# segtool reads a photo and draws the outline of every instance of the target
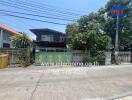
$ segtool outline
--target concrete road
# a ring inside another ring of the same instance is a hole
[[[76,67],[54,68],[52,67],[48,68],[37,66],[31,66],[27,68],[9,68],[0,70],[0,100],[114,100],[112,99],[119,100],[132,100],[132,64],[128,65],[112,66],[92,67],[91,68],[85,67]]]

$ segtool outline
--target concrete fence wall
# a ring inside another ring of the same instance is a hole
[[[7,54],[0,54],[0,69],[3,68],[4,68],[8,67],[9,61],[9,55]]]
[[[29,49],[25,48],[1,48],[0,51],[0,53],[7,53],[9,57],[9,62],[10,66],[12,64],[14,64],[18,62],[18,60],[24,59],[21,57],[24,57],[26,61],[29,60],[30,60],[30,54]]]

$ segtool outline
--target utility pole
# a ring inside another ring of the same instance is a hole
[[[116,23],[116,31],[115,44],[115,51],[118,51],[119,50],[118,46],[119,40],[119,16],[117,16]]]
[[[115,42],[115,50],[114,48],[115,54],[114,52],[115,60],[116,64],[118,64],[118,59],[119,45],[118,47],[119,43],[118,45],[119,41],[119,17],[123,17],[124,15],[124,7],[123,7],[119,5],[115,5],[117,6],[113,6],[111,11],[111,15],[112,17],[116,17],[116,29]]]
[[[116,30],[115,43],[115,58],[117,64],[118,62],[118,55],[119,49],[118,45],[119,41],[119,16],[117,16],[116,19]]]

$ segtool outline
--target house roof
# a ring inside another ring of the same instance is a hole
[[[17,35],[20,35],[20,33],[16,31],[11,28],[4,25],[5,24],[0,24],[0,28],[1,28],[10,32]]]
[[[41,28],[43,29],[31,29],[29,30],[35,34],[35,35],[44,34],[45,32],[49,32],[49,34],[53,34],[58,35],[65,36],[65,34],[61,32],[54,30],[46,28]]]

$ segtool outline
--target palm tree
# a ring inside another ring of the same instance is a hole
[[[19,32],[22,34],[20,35],[16,35],[11,37],[11,39],[13,43],[13,47],[16,48],[26,48],[30,46],[31,46],[32,42],[32,40],[23,32]]]

